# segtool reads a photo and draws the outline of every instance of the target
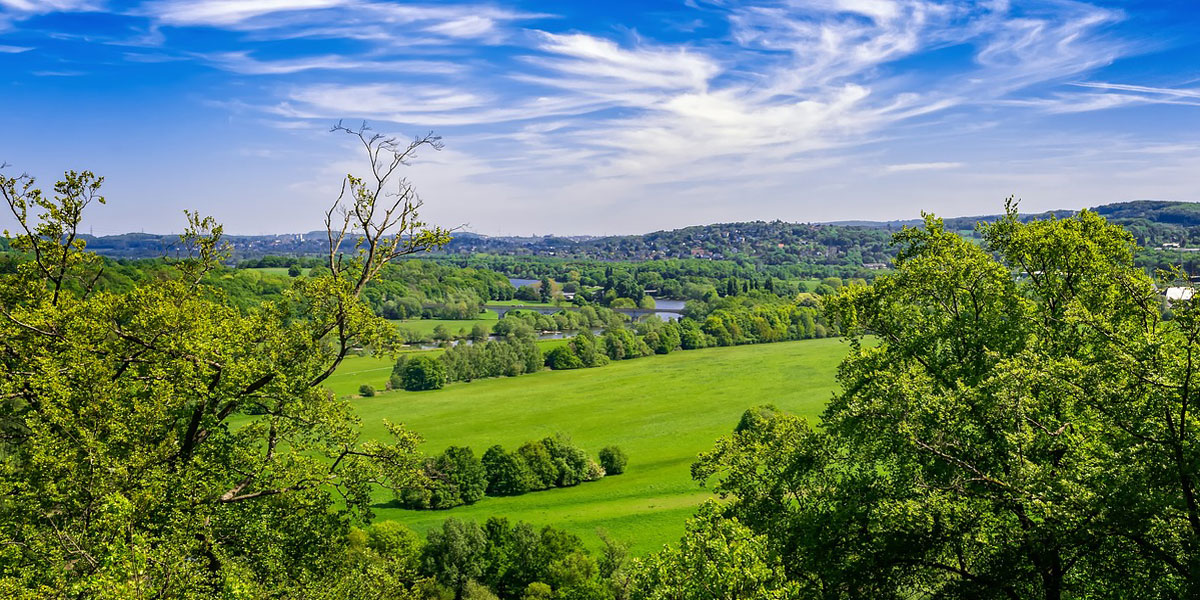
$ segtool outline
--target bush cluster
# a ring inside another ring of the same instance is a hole
[[[441,389],[448,380],[446,365],[439,357],[434,357],[423,354],[418,354],[414,356],[403,355],[396,361],[389,383],[393,389],[403,389],[409,391],[421,391]]]
[[[603,478],[608,471],[605,465],[613,467],[612,475],[622,473],[627,461],[625,454],[617,446],[606,447],[600,454],[599,464],[561,433],[539,440],[526,442],[513,452],[508,452],[500,445],[491,446],[478,460],[470,448],[452,446],[440,455],[426,460],[424,471],[427,481],[406,488],[398,494],[398,501],[407,508],[422,509],[444,509],[476,502],[484,496],[511,496],[558,487],[568,487]]]
[[[544,358],[540,349],[533,340],[523,339],[521,340],[501,340],[470,344],[459,344],[446,350],[438,359],[446,366],[447,381],[471,381],[475,379],[506,376],[515,376],[540,370],[543,365]]]
[[[511,340],[497,340],[480,343],[455,345],[436,357],[421,354],[400,356],[394,366],[389,382],[390,388],[417,391],[439,389],[449,382],[466,381],[483,378],[519,375],[540,370],[545,362],[540,349],[532,339]]]

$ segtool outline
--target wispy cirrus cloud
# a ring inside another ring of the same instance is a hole
[[[652,197],[678,203],[729,196],[735,188],[783,202],[801,189],[840,195],[857,183],[833,180],[834,173],[899,185],[925,178],[963,179],[990,152],[982,138],[998,138],[1017,146],[1025,136],[1006,137],[1013,122],[1036,135],[1067,119],[1085,120],[1099,110],[1200,104],[1200,93],[1186,77],[1128,81],[1134,70],[1106,68],[1156,47],[1148,36],[1128,35],[1129,14],[1108,0],[699,0],[674,7],[658,20],[592,22],[596,12],[546,1],[550,14],[486,0],[407,3],[379,0],[147,0],[129,9],[108,9],[132,23],[117,30],[147,32],[147,49],[115,57],[140,69],[165,60],[201,70],[214,83],[208,105],[268,123],[278,131],[301,132],[338,118],[367,119],[390,131],[438,130],[457,150],[431,159],[433,178],[455,197],[499,197],[516,204],[531,184],[582,207],[612,206],[624,198]],[[1086,143],[1060,149],[1050,144],[1037,150],[1051,158],[1087,147]],[[59,10],[92,10],[91,2],[58,0]],[[0,0],[0,7],[25,6],[21,15],[31,15],[31,0]],[[33,39],[13,39],[13,47],[33,46]],[[471,168],[455,169],[446,157]],[[47,61],[38,71],[58,71]]]
[[[206,62],[217,68],[235,73],[247,75],[285,75],[309,71],[353,71],[359,73],[382,73],[395,72],[419,75],[426,74],[448,74],[462,72],[462,67],[449,61],[415,60],[404,58],[393,60],[381,59],[351,58],[335,55],[323,55],[271,60],[261,60],[254,57],[247,50],[197,55]]]
[[[890,173],[955,169],[963,167],[965,163],[957,162],[931,162],[927,163],[908,163],[887,165],[884,169],[885,172]]]
[[[143,4],[137,12],[164,26],[213,27],[255,33],[262,39],[341,38],[397,42],[397,38],[418,35],[416,42],[432,43],[441,40],[467,39],[481,41],[498,41],[502,36],[502,25],[543,15],[506,9],[484,4],[416,4],[366,0],[156,0]],[[415,40],[405,40],[403,44],[410,44]]]
[[[161,0],[143,4],[139,12],[152,18],[161,24],[177,26],[209,26],[222,27],[239,26],[258,17],[291,13],[296,14],[317,9],[325,9],[351,4],[348,0]]]

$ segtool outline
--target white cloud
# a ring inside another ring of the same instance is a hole
[[[234,26],[256,17],[270,14],[329,8],[348,4],[350,0],[163,0],[143,5],[142,10],[163,24],[181,26]]]
[[[745,189],[782,199],[801,190],[865,189],[868,184],[835,180],[831,173],[914,173],[949,180],[966,177],[977,163],[957,154],[940,163],[941,151],[890,155],[890,143],[935,135],[955,144],[1016,114],[1044,116],[1150,104],[1197,104],[1200,90],[1088,81],[1099,69],[1139,49],[1110,32],[1125,17],[1121,12],[1074,0],[1031,2],[1013,8],[1006,0],[762,0],[751,3],[711,0],[702,7],[707,21],[691,26],[698,33],[682,42],[655,41],[634,30],[577,31],[547,15],[526,13],[492,4],[407,3],[373,0],[150,0],[137,10],[171,39],[171,26],[209,27],[237,33],[238,44],[224,51],[174,49],[175,53],[231,73],[270,76],[266,99],[232,98],[239,111],[259,110],[279,128],[304,128],[314,121],[362,118],[381,123],[379,128],[440,131],[458,152],[438,155],[428,172],[438,186],[462,197],[495,197],[522,207],[543,191],[594,210],[649,196],[706,205],[705,219],[716,216]],[[338,39],[337,50],[303,55],[279,51],[296,40]],[[908,183],[917,177],[863,178]],[[0,0],[2,5],[31,4],[28,0]],[[723,17],[728,27],[704,27]],[[721,39],[703,36],[716,31],[728,32]]]
[[[298,85],[288,90],[286,101],[269,109],[276,114],[303,119],[362,117],[421,128],[487,126],[513,142],[474,149],[482,157],[493,157],[517,178],[521,169],[537,173],[540,181],[586,185],[617,178],[632,186],[689,185],[722,178],[743,183],[755,177],[782,176],[884,136],[902,123],[968,105],[1054,109],[1032,103],[1054,101],[1012,97],[1028,87],[1078,76],[1107,63],[1128,49],[1096,32],[1121,18],[1121,14],[1081,3],[1063,3],[1015,14],[1005,3],[953,4],[922,0],[786,0],[725,8],[733,38],[668,45],[634,37],[625,43],[587,33],[532,32],[527,52],[506,71],[483,66],[476,77],[435,86],[400,83]],[[892,63],[955,44],[976,48],[972,59],[946,72],[928,75],[889,71]],[[886,172],[949,170],[959,163],[916,163],[891,166]],[[1113,99],[1079,99],[1073,110],[1092,110]],[[554,121],[554,128],[532,127],[540,120]],[[403,18],[431,17],[424,8]]]
[[[1171,97],[1192,98],[1200,99],[1200,88],[1168,88],[1123,84],[1099,82],[1080,82],[1073,85],[1082,87],[1140,93],[1151,95]]]
[[[928,162],[926,163],[908,163],[887,165],[883,171],[889,173],[922,171],[939,170],[956,169],[965,166],[962,162]]]
[[[104,3],[98,0],[0,0],[0,7],[20,12],[36,14],[43,14],[55,12],[74,12],[103,10]]]
[[[356,59],[333,55],[273,60],[258,60],[245,51],[230,52],[198,55],[204,60],[215,67],[239,74],[254,75],[283,75],[314,70],[334,70],[364,72],[402,72],[420,74],[445,74],[461,72],[462,68],[448,61],[414,60],[405,59],[395,60],[382,60]]]
[[[29,47],[6,45],[0,45],[0,53],[8,53],[12,54],[23,53],[34,49],[35,48]]]

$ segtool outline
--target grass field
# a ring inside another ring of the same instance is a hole
[[[369,384],[383,394],[395,361],[387,357],[367,355],[360,356],[350,355],[345,358],[337,371],[322,384],[339,396],[357,395],[361,384]],[[551,340],[540,340],[536,342],[543,352],[547,352],[554,347],[567,344],[569,339],[555,339]],[[437,355],[442,349],[422,350],[412,349],[403,352],[427,352]],[[405,392],[395,392],[400,396]]]
[[[606,444],[623,446],[631,460],[625,474],[582,485],[506,498],[486,498],[476,504],[445,511],[411,511],[381,505],[377,518],[400,520],[421,533],[451,517],[481,521],[494,514],[539,525],[554,524],[575,532],[590,544],[598,544],[595,528],[606,528],[614,537],[632,543],[634,553],[647,553],[679,538],[685,520],[709,493],[690,480],[689,468],[699,452],[710,448],[716,438],[731,431],[741,413],[750,406],[767,403],[810,417],[817,415],[835,388],[835,367],[848,349],[839,339],[807,341],[687,351],[615,363],[600,368],[552,372],[455,384],[434,392],[395,392],[354,400],[368,437],[383,436],[383,419],[404,423],[427,439],[424,450],[434,454],[449,445],[469,445],[478,455],[497,442],[510,450],[525,441],[558,432],[566,433],[593,456]],[[367,375],[380,390],[391,366],[377,364],[379,359],[357,357],[348,361],[328,383],[337,392],[354,393]],[[378,501],[385,504],[391,496],[380,491]]]
[[[432,335],[434,328],[443,324],[452,334],[457,334],[461,328],[469,333],[475,324],[480,323],[489,328],[498,321],[498,313],[488,310],[475,319],[423,319],[391,320],[391,322],[399,327],[411,330],[421,335]]]

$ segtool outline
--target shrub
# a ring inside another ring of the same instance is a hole
[[[552,588],[547,584],[540,582],[531,582],[526,588],[521,600],[550,600],[553,596]]]
[[[607,473],[606,469],[590,458],[588,458],[584,481],[595,481],[604,477]]]
[[[472,504],[484,496],[488,483],[486,470],[480,460],[476,458],[470,448],[451,446],[439,456],[427,459],[424,466],[425,482],[407,487],[397,494],[398,499],[405,508],[430,509],[446,509],[465,504]]]
[[[289,267],[287,272],[289,277],[296,277],[300,276],[302,272],[299,266],[294,264]]]
[[[483,456],[482,462],[487,474],[488,485],[486,491],[488,495],[501,496],[524,494],[535,486],[534,476],[523,458],[518,454],[509,454],[498,444],[488,449]]]
[[[514,294],[514,299],[529,302],[539,302],[541,299],[541,295],[538,290],[531,286],[520,286]]]
[[[572,444],[569,438],[561,434],[545,438],[541,440],[556,468],[556,479],[555,484],[561,487],[570,487],[587,480],[589,459],[585,452]]]
[[[407,391],[419,391],[440,389],[445,385],[447,378],[445,366],[435,358],[427,356],[419,356],[406,361],[401,375],[402,387]]]
[[[362,384],[359,388],[359,395],[363,397],[373,397],[376,395],[376,391],[374,387],[368,384]]]
[[[516,453],[524,460],[532,475],[533,489],[541,490],[553,487],[557,484],[558,474],[552,458],[542,442],[534,441],[522,445]]]
[[[608,475],[617,475],[623,473],[628,460],[626,455],[621,448],[614,446],[609,446],[602,449],[599,453],[599,457],[600,465]]]
[[[463,447],[451,446],[444,451],[435,464],[437,469],[446,475],[449,481],[456,491],[462,503],[471,504],[483,498],[487,487],[487,475],[483,465],[474,455],[470,447]]]
[[[472,579],[468,581],[464,589],[463,596],[463,600],[499,600],[498,596],[487,587]]]
[[[545,364],[550,368],[555,370],[576,369],[584,366],[580,358],[566,346],[560,346],[554,348],[545,354]]]
[[[735,428],[735,433],[740,433],[746,431],[756,431],[760,430],[773,418],[781,412],[776,406],[769,404],[761,405],[748,409],[744,412]]]

